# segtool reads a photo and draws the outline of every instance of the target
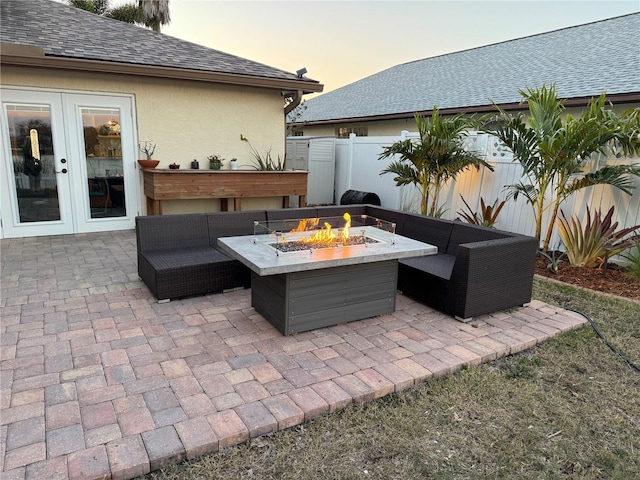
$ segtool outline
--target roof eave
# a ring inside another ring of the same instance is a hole
[[[313,93],[322,92],[324,86],[316,81],[307,79],[303,81],[281,79],[259,76],[167,67],[95,60],[66,57],[46,56],[42,48],[38,47],[9,44],[1,44],[2,54],[0,58],[0,64],[5,65],[54,69],[70,71],[119,74],[136,76],[195,81],[255,87],[286,91],[301,91],[305,93]]]
[[[357,117],[349,117],[332,119],[328,119],[291,123],[295,126],[307,126],[324,125],[340,123],[349,123],[370,122],[405,119],[413,119],[416,114],[423,116],[430,116],[433,110],[421,110],[423,111],[405,112]],[[479,113],[480,114],[496,112],[496,108],[492,103],[487,105],[482,105],[465,107],[445,108],[439,109],[439,114],[444,115],[469,114]],[[627,93],[607,95],[606,100],[617,105],[631,103],[640,103],[640,92],[632,92]],[[566,98],[564,104],[567,107],[579,107],[586,106],[593,96]],[[526,105],[518,102],[495,104],[505,111],[520,111],[526,109]]]

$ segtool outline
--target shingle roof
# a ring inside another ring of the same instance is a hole
[[[2,0],[0,4],[2,23],[0,42],[41,47],[48,56],[108,62],[117,62],[148,66],[155,66],[260,77],[304,83],[318,83],[309,79],[300,79],[294,74],[253,61],[115,20],[99,16],[61,3],[48,0]]]
[[[528,87],[535,88],[555,83],[559,98],[573,98],[597,96],[605,91],[609,94],[640,92],[640,13],[610,19],[573,27],[398,65],[338,89],[306,101],[306,109],[297,122],[311,122],[431,111],[435,105],[441,110],[490,105],[492,101],[498,104],[518,103],[522,98],[517,91]]]

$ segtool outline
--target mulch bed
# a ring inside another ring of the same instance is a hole
[[[604,275],[602,269],[572,266],[567,261],[562,261],[557,272],[550,271],[547,267],[549,260],[538,255],[536,262],[536,273],[542,276],[573,285],[619,296],[640,300],[640,280],[630,275],[623,267],[613,264],[609,264]]]

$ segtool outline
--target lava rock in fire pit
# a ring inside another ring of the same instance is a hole
[[[361,235],[353,235],[344,240],[334,243],[329,243],[318,241],[290,241],[270,244],[270,246],[281,252],[289,253],[288,252],[304,251],[316,249],[363,245],[376,243],[380,243],[378,240]]]

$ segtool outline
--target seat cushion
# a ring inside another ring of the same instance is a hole
[[[450,280],[456,258],[454,255],[441,253],[443,254],[430,255],[417,257],[413,257],[399,260],[400,264],[410,267],[446,280]]]
[[[146,253],[145,257],[150,264],[158,271],[187,268],[192,267],[234,261],[229,256],[211,247],[198,248],[167,250],[156,252]]]
[[[143,267],[139,271],[143,280],[158,300],[186,297],[218,292],[239,287],[246,287],[250,285],[250,276],[249,271],[244,265],[211,247],[197,249],[167,250],[139,256],[138,264]]]

